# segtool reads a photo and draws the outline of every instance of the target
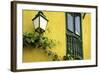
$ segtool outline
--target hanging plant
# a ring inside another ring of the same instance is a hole
[[[23,47],[29,47],[38,48],[42,48],[46,49],[47,48],[51,48],[55,46],[55,44],[53,40],[52,39],[48,39],[47,37],[40,35],[37,33],[32,34],[34,33],[23,33]]]

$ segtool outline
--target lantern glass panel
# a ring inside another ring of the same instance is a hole
[[[34,19],[33,23],[36,30],[39,26],[39,17],[35,18],[37,19]]]
[[[40,16],[40,28],[44,30],[46,29],[47,21],[47,20]]]

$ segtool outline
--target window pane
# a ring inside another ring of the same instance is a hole
[[[76,16],[75,19],[75,32],[76,34],[80,35],[80,16]]]
[[[68,22],[67,25],[68,23],[68,28],[70,31],[74,31],[73,26],[73,16],[70,14],[68,14],[68,19],[67,17]]]

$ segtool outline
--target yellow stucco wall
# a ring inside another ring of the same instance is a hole
[[[84,59],[90,59],[91,57],[91,14],[88,13],[86,14],[84,20],[82,17],[82,31],[83,45],[83,55]],[[82,15],[83,15],[83,14],[82,13]]]
[[[67,48],[66,43],[66,34],[65,36],[66,31],[65,28],[66,30],[65,14],[64,12],[52,12],[44,11],[44,13],[46,16],[46,17],[49,21],[47,25],[46,32],[45,30],[44,36],[46,36],[50,39],[53,39],[55,42],[56,46],[54,48],[50,49],[53,53],[56,53],[59,57],[61,60],[66,54],[66,49],[67,51],[66,46]],[[82,17],[82,30],[83,46],[83,55],[84,59],[90,59],[91,55],[90,56],[91,46],[91,35],[90,37],[91,33],[91,16],[90,14],[86,14],[84,20]],[[46,52],[45,53],[44,49],[36,48],[23,48],[23,62],[30,62],[45,61],[52,61],[52,57],[48,56]],[[33,34],[34,30],[34,27],[32,21],[32,20],[35,16],[37,13],[37,11],[29,10],[23,10],[23,32],[32,32]]]
[[[61,60],[65,54],[66,56],[66,42],[65,38],[66,40],[65,33],[65,16],[64,12],[49,12],[45,11],[44,13],[46,16],[46,17],[49,21],[47,25],[46,32],[45,30],[44,36],[46,36],[50,39],[54,40],[56,45],[55,47],[50,49],[52,52],[58,55]],[[23,48],[23,62],[27,62],[40,61],[50,61],[53,59],[47,55],[44,51],[43,49],[33,48],[29,49],[31,48]],[[35,17],[36,13],[37,15],[37,11],[23,10],[23,32],[34,32],[34,28],[32,22],[32,18]]]

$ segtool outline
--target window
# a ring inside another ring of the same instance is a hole
[[[81,14],[79,13],[66,13],[66,18],[67,16],[66,20],[67,18],[67,29],[66,27],[67,33],[66,32],[67,42],[67,54],[66,52],[67,56],[67,59],[72,60],[72,59],[75,60],[79,60],[83,59],[83,55],[82,46],[82,34],[81,21]]]

